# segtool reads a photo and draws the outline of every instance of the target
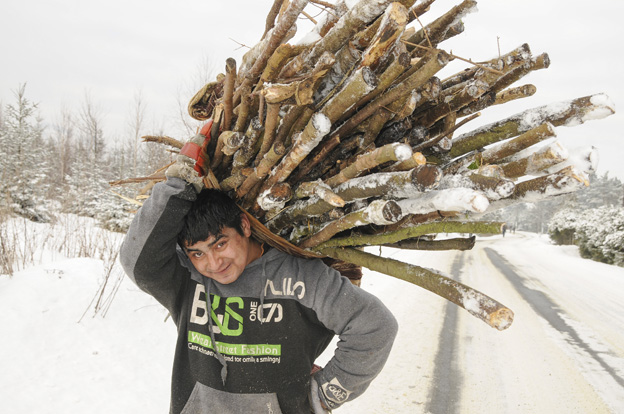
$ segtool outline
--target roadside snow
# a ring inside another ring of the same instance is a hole
[[[458,399],[455,412],[499,413],[504,412],[530,413],[553,412],[622,412],[624,387],[612,378],[624,377],[624,322],[621,311],[624,300],[624,269],[580,259],[572,247],[552,246],[544,236],[511,234],[506,237],[480,238],[474,251],[463,253],[467,263],[461,274],[461,281],[482,291],[512,308],[517,316],[514,324],[506,331],[498,332],[461,309],[457,310],[458,322],[451,334],[456,338],[450,367],[459,372],[459,389],[447,391]],[[91,302],[102,282],[105,272],[102,260],[82,258],[54,260],[19,271],[14,276],[0,275],[0,354],[2,358],[0,397],[3,412],[14,414],[29,413],[122,413],[168,413],[171,362],[176,334],[173,322],[166,320],[166,312],[153,299],[141,292],[127,279],[123,279],[106,315],[93,315]],[[431,413],[431,396],[438,380],[436,371],[447,302],[423,289],[374,272],[365,272],[363,288],[377,295],[389,306],[399,321],[400,331],[392,353],[384,370],[363,396],[339,409],[337,413]],[[569,338],[553,329],[544,319],[535,315],[506,279],[496,280],[482,246],[490,247],[512,263],[531,289],[547,293],[566,314],[561,318],[576,331],[587,349],[572,346]],[[383,248],[383,255],[449,273],[459,252],[411,252]],[[613,372],[591,360],[593,353],[601,355]],[[331,358],[332,350],[323,354],[321,364]]]

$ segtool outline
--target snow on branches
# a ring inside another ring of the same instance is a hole
[[[308,2],[296,0],[270,11],[263,39],[246,54],[236,72],[236,62],[228,58],[223,75],[207,85],[190,101],[189,114],[199,120],[214,120],[211,145],[208,149],[210,171],[222,189],[227,191],[257,220],[269,242],[305,256],[328,256],[359,265],[396,271],[402,267],[373,263],[368,256],[353,253],[346,257],[331,244],[340,239],[343,247],[356,249],[370,245],[418,246],[417,240],[431,240],[443,232],[422,233],[411,229],[442,222],[447,229],[461,229],[461,233],[500,233],[503,223],[478,222],[479,215],[507,205],[573,192],[588,183],[584,169],[564,164],[569,152],[559,143],[542,149],[540,145],[555,136],[555,127],[575,125],[614,114],[613,104],[601,93],[525,111],[453,138],[454,131],[490,107],[535,94],[534,85],[511,86],[531,71],[546,69],[551,62],[547,54],[534,56],[526,44],[478,65],[439,48],[444,41],[463,32],[462,16],[476,10],[476,0],[465,0],[425,27],[415,23],[432,2],[369,0],[345,3],[338,1],[319,18],[317,26],[298,44],[288,44],[296,30],[295,21]],[[441,80],[437,75],[453,59],[469,62],[467,69]],[[514,315],[507,311],[497,313],[508,320],[492,325],[504,330]],[[428,289],[448,298],[440,282],[427,285]],[[472,243],[450,243],[446,246],[468,246]]]

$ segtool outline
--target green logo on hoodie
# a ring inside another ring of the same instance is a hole
[[[222,333],[227,336],[238,336],[242,334],[243,330],[243,317],[239,312],[244,309],[244,303],[242,297],[231,297],[225,298],[224,305],[225,309],[223,314],[217,314],[216,311],[220,306],[222,298],[216,295],[211,295],[211,307],[210,314],[212,321],[211,327],[216,334]],[[190,322],[199,325],[205,325],[209,323],[208,316],[207,305],[204,286],[197,284],[191,309]]]

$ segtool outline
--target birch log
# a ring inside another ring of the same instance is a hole
[[[332,189],[336,194],[347,203],[369,198],[400,194],[410,195],[436,187],[441,179],[441,170],[436,166],[424,165],[406,172],[376,174],[350,180]],[[320,215],[335,208],[330,204],[318,198],[311,198],[307,200],[299,201],[287,208],[279,215],[266,223],[267,227],[273,231],[278,232],[282,229],[291,225],[301,219]]]
[[[408,145],[397,143],[393,143],[361,155],[350,165],[340,171],[340,173],[325,180],[325,184],[330,187],[334,187],[353,178],[362,175],[366,172],[382,164],[393,161],[396,162],[402,162],[412,158],[412,150]]]
[[[559,142],[555,142],[550,145],[523,158],[507,163],[501,165],[502,168],[506,177],[511,178],[517,178],[526,175],[534,174],[560,163],[564,162],[569,156],[567,149]]]
[[[274,185],[285,180],[288,176],[319,142],[329,131],[331,123],[328,117],[320,113],[316,113],[312,118],[302,133],[297,138],[293,146],[280,163],[272,172],[264,182],[261,192],[269,189]]]
[[[256,58],[248,58],[254,62],[249,64],[251,67],[247,70],[244,66],[241,71],[241,88],[249,88],[256,83],[258,79],[264,70],[269,59],[284,40],[287,35],[295,23],[300,14],[308,3],[308,0],[292,0],[287,9],[275,25],[267,35],[264,41],[257,45],[257,53],[253,48],[248,54]]]
[[[299,243],[299,247],[304,248],[312,248],[328,240],[338,233],[355,227],[369,224],[384,225],[395,223],[401,216],[401,210],[397,203],[391,200],[375,200],[369,204],[366,208],[348,214],[339,219],[328,224],[321,230],[315,234]]]

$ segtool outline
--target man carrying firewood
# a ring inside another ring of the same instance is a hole
[[[167,171],[167,181],[157,184],[133,221],[121,249],[121,261],[126,272],[139,287],[154,297],[169,310],[178,330],[178,334],[172,378],[170,413],[325,413],[362,394],[385,364],[397,330],[396,320],[380,300],[357,287],[321,261],[294,257],[260,242],[252,237],[250,220],[225,193],[212,189],[203,189],[201,148],[209,134],[209,126],[183,147],[176,161]],[[340,339],[333,358],[320,370],[313,364],[337,333]]]

